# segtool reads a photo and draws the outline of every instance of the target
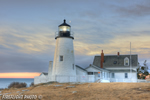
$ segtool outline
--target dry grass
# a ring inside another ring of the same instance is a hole
[[[72,84],[66,83],[64,84],[54,83],[52,84],[43,84],[27,88],[15,89],[14,88],[8,89],[3,90],[2,93],[10,93],[11,91],[11,95],[18,95],[17,91],[21,91],[27,89],[30,91],[25,91],[21,94],[24,95],[41,95],[43,96],[42,100],[150,100],[150,83],[94,83],[76,84]],[[75,88],[66,88],[66,86],[75,86]],[[56,87],[53,85],[64,85],[62,86]],[[73,91],[77,91],[76,93],[72,93]],[[38,100],[40,99],[35,99]]]

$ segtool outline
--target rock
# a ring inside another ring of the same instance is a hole
[[[18,94],[20,91],[17,91]]]
[[[24,91],[30,91],[26,89],[27,90],[21,90]]]
[[[140,87],[139,89],[141,89]]]
[[[69,83],[72,84],[77,84],[75,83]]]
[[[85,84],[83,83],[79,83],[81,82],[77,83],[78,84]]]
[[[53,85],[56,87],[62,86],[64,85]]]
[[[75,88],[75,86],[67,86],[67,88]]]
[[[91,84],[88,85],[88,86],[89,87]]]
[[[20,92],[22,93],[19,93],[20,96],[23,92]]]
[[[64,89],[68,89],[66,86]]]
[[[12,94],[10,93],[5,93],[5,95]]]
[[[1,90],[0,92],[1,94]]]
[[[77,91],[73,91],[72,93],[77,93]]]

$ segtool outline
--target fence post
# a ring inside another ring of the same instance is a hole
[[[55,81],[57,81],[57,75],[55,75]]]

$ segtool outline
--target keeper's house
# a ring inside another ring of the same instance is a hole
[[[131,61],[130,59],[130,55],[120,55],[118,51],[118,54],[114,55],[105,55],[105,57],[103,52],[102,50],[101,56],[95,56],[93,63],[93,65],[91,65],[85,69],[88,71],[88,75],[94,75],[97,77],[95,78],[108,79],[111,81],[109,82],[137,82],[137,76],[138,60],[138,55],[131,55]],[[99,70],[102,69],[104,70]],[[131,63],[131,67],[130,65]]]

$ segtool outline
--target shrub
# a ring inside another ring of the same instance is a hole
[[[30,85],[31,86],[29,87],[34,86],[34,82],[33,81]]]
[[[25,83],[14,82],[10,83],[11,84],[7,87],[10,88],[20,88],[27,87],[27,84]]]

